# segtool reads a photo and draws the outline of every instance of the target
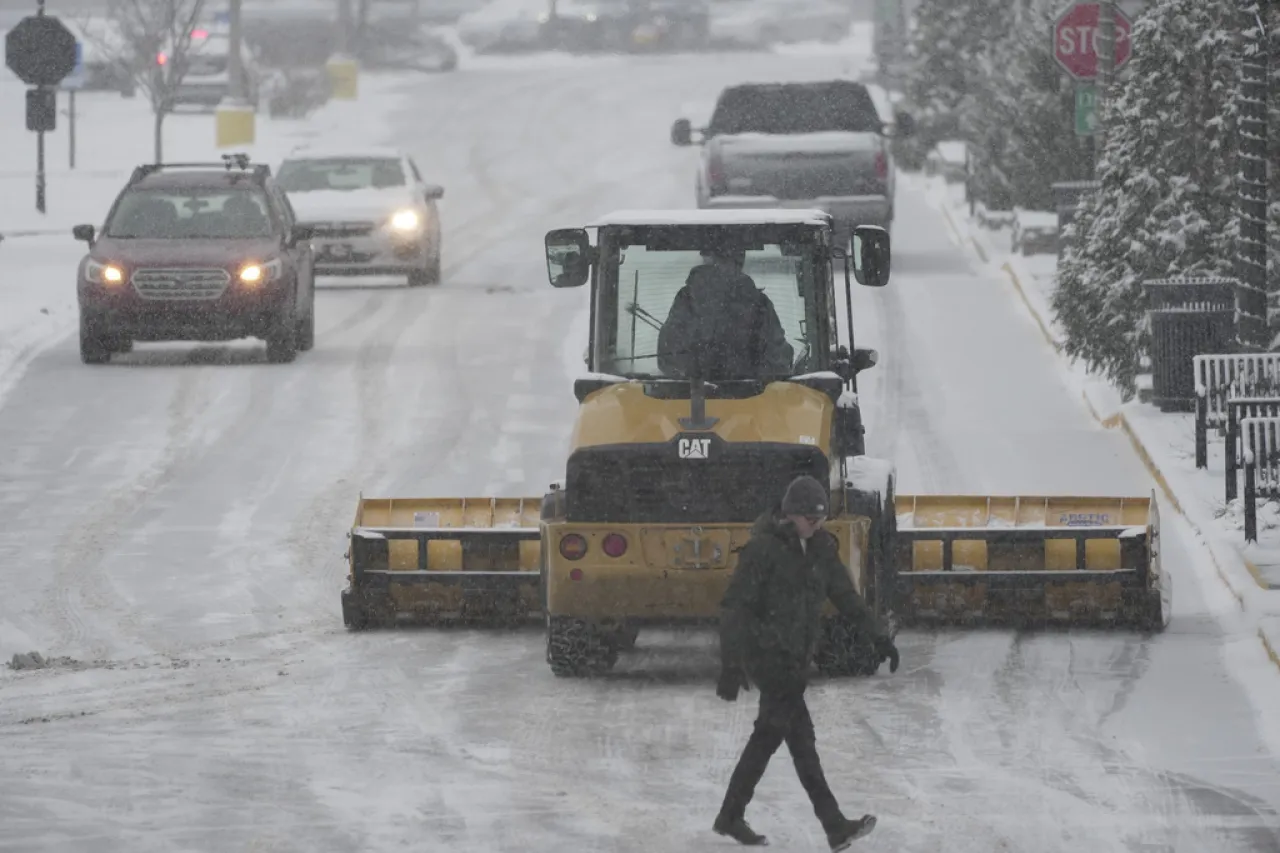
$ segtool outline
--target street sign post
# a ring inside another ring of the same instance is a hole
[[[37,0],[37,14],[22,19],[5,37],[6,66],[26,84],[35,88],[27,93],[27,125],[37,133],[36,207],[41,214],[46,213],[45,158],[44,132],[54,126],[56,114],[56,87],[75,70],[78,60],[77,41],[74,34],[57,18],[45,14],[45,0]],[[54,105],[52,115],[47,107],[51,97]]]
[[[85,72],[83,58],[83,42],[76,41],[76,65],[72,72],[61,81],[60,88],[68,92],[68,144],[69,168],[73,171],[76,167],[76,93],[85,83]]]
[[[1091,84],[1077,84],[1075,91],[1075,132],[1077,136],[1086,137],[1095,135],[1098,129],[1097,118],[1097,91],[1095,86]]]
[[[1064,71],[1078,81],[1094,81],[1099,73],[1100,3],[1078,0],[1058,15],[1052,31],[1054,57]],[[1114,71],[1119,71],[1128,61],[1132,51],[1131,38],[1132,22],[1122,10],[1115,7]]]

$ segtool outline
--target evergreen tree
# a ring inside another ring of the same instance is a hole
[[[1139,358],[1147,339],[1142,281],[1179,275],[1232,275],[1237,217],[1236,91],[1239,67],[1232,33],[1238,29],[1234,0],[1156,0],[1135,20],[1132,37],[1137,49],[1104,117],[1109,130],[1099,168],[1100,190],[1084,200],[1065,236],[1068,246],[1059,267],[1053,309],[1066,334],[1066,352],[1107,376],[1132,397]]]
[[[977,198],[996,210],[1020,207],[1043,210],[1053,210],[1052,183],[1089,177],[1092,165],[1074,130],[1074,89],[1057,64],[1047,34],[1053,30],[1053,17],[1043,9],[1031,7],[1022,9],[1013,28],[980,59],[981,77],[975,87],[974,109],[967,115],[968,135],[974,142]]]
[[[988,48],[992,27],[1007,13],[1005,0],[922,0],[914,11],[912,29],[909,35],[906,94],[917,121],[917,135],[900,141],[895,153],[904,168],[918,168],[926,155],[939,140],[959,138],[960,115],[972,99],[975,78],[979,71],[979,59]]]

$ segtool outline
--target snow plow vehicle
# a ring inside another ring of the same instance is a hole
[[[1089,626],[1160,630],[1169,620],[1169,585],[1159,561],[1157,503],[1150,497],[897,495],[893,463],[866,456],[856,377],[879,360],[875,350],[855,347],[851,276],[866,287],[887,285],[891,258],[889,234],[878,226],[857,226],[843,246],[835,241],[831,216],[815,209],[616,211],[583,228],[553,230],[546,235],[547,272],[554,287],[590,287],[589,372],[573,385],[579,406],[564,478],[540,498],[362,499],[351,535],[351,585],[342,597],[348,625],[359,627],[400,614],[474,612],[546,620],[546,659],[557,676],[586,676],[607,671],[646,625],[711,623],[752,524],[800,473],[830,486],[828,529],[835,535],[855,585],[873,607],[896,627],[936,625]],[[815,663],[827,675],[866,675],[879,667],[869,643],[828,606]],[[710,312],[690,310],[715,291],[721,295]],[[720,349],[706,341],[734,329]],[[844,293],[834,286],[842,265]]]

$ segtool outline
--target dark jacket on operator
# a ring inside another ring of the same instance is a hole
[[[786,692],[803,687],[820,635],[820,610],[829,598],[841,614],[854,622],[859,634],[871,640],[885,636],[884,627],[857,592],[840,557],[835,535],[820,529],[803,547],[795,529],[782,518],[780,507],[766,513],[755,521],[750,540],[739,553],[739,560],[721,604],[721,650],[723,670],[743,672],[764,692]]]

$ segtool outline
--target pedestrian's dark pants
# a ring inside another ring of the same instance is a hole
[[[810,799],[815,812],[825,831],[837,828],[843,820],[843,816],[825,778],[817,751],[815,730],[804,696],[804,690],[782,693],[761,691],[759,713],[751,735],[732,775],[721,810],[721,816],[730,820],[744,817],[746,808],[775,751],[785,741],[791,754],[798,777]]]

